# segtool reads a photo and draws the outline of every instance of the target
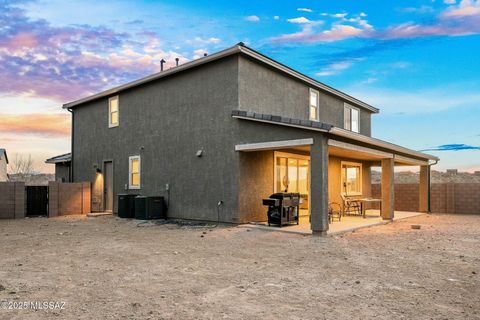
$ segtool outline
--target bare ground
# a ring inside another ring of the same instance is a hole
[[[480,319],[480,216],[431,215],[414,218],[339,236],[322,238],[232,227],[186,227],[146,224],[110,217],[93,218],[75,217],[49,219],[40,218],[12,221],[0,221],[0,301],[16,302],[31,301],[65,301],[65,310],[0,310],[0,319],[279,319]],[[421,230],[411,230],[411,224],[421,224]]]

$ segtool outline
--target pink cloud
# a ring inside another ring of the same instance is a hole
[[[272,39],[273,42],[330,42],[342,40],[355,37],[365,37],[370,31],[370,29],[360,28],[349,25],[336,24],[331,29],[322,31],[316,33],[310,25],[303,28],[301,32],[290,34],[286,34]]]
[[[450,8],[441,15],[444,17],[463,17],[480,16],[480,1],[478,0],[462,0],[458,6],[454,6]]]
[[[179,57],[181,63],[189,60],[176,52],[162,50],[158,36],[154,33],[131,34],[116,32],[108,28],[85,25],[62,27],[54,27],[44,20],[33,20],[25,16],[23,11],[8,4],[0,5],[2,24],[9,27],[0,29],[0,93],[11,95],[26,94],[31,96],[48,98],[63,102],[74,100],[122,83],[159,71],[159,62],[162,58],[167,60],[167,68],[175,65],[175,58]]]
[[[67,113],[56,113],[52,114],[27,114],[23,115],[9,114],[0,114],[0,132],[11,134],[26,134],[50,136],[61,137],[66,137],[70,135],[70,115]]]
[[[302,42],[306,43],[319,42],[328,42],[339,41],[354,38],[369,38],[385,40],[415,38],[437,36],[460,36],[476,34],[480,34],[480,0],[464,0],[458,5],[450,6],[431,23],[427,24],[415,23],[410,22],[394,26],[381,30],[377,30],[364,19],[362,15],[349,19],[343,18],[342,24],[332,24],[331,29],[316,31],[313,25],[306,25],[301,31],[272,38],[271,41],[276,43],[293,42]]]

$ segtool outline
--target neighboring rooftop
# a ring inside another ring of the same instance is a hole
[[[0,156],[5,155],[6,162],[7,164],[9,163],[7,154],[6,149],[2,148],[0,148]]]
[[[55,163],[59,163],[70,162],[71,160],[71,153],[67,153],[65,154],[59,155],[48,159],[44,162],[46,163],[55,164]]]
[[[368,110],[376,114],[380,110],[347,94],[303,74],[256,51],[246,46],[244,43],[241,42],[231,47],[226,49],[183,64],[178,66],[128,83],[69,103],[64,104],[63,108],[69,109],[100,98],[107,97],[125,90],[165,77],[208,63],[218,60],[222,58],[236,54],[243,54],[248,56],[259,62],[269,65],[277,70],[319,89],[330,93],[354,105]]]

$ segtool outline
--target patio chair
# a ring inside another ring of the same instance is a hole
[[[349,198],[342,194],[343,206],[343,215],[362,215],[361,205],[360,201],[358,201],[352,198],[349,199]]]
[[[329,205],[329,223],[332,223],[336,217],[339,220],[337,221],[341,221],[342,213],[342,209],[340,204],[335,202],[330,202]]]

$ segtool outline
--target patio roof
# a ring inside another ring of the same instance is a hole
[[[355,144],[340,141],[336,141],[336,145],[330,145],[334,148],[352,151],[361,154],[368,154],[370,158],[376,155],[378,159],[395,157],[395,161],[400,164],[407,165],[421,165],[428,164],[429,160],[437,161],[440,159],[432,155],[410,149],[378,139],[356,133],[325,123],[307,120],[303,120],[273,115],[245,111],[237,110],[232,110],[232,116],[233,118],[285,126],[294,127],[307,130],[325,132],[337,137],[341,140],[344,139]]]

